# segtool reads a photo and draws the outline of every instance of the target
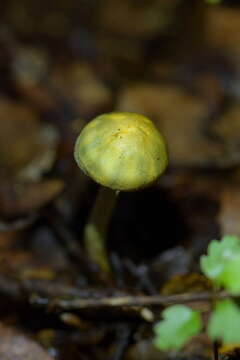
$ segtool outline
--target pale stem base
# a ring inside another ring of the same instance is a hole
[[[110,266],[106,248],[106,242],[108,227],[111,217],[113,209],[117,199],[118,192],[104,187],[100,187],[94,206],[90,214],[89,220],[85,227],[84,232],[84,243],[87,253],[91,260],[98,264],[101,269],[106,272],[110,272]]]

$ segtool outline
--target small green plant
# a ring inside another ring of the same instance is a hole
[[[220,241],[214,240],[209,243],[207,255],[200,257],[200,267],[205,276],[212,282],[214,291],[212,311],[206,329],[208,336],[214,341],[220,342],[225,345],[240,344],[240,307],[234,299],[238,296],[240,297],[240,238],[236,236],[227,235]],[[155,335],[154,342],[155,346],[161,350],[178,350],[186,344],[191,337],[199,333],[203,327],[200,311],[191,309],[190,307],[183,305],[174,305],[169,307],[162,312],[163,319],[155,325],[154,330]],[[223,299],[221,300],[219,296],[221,289],[225,289],[226,293],[221,292]]]
[[[200,262],[201,269],[206,276],[211,279],[214,285],[223,287],[232,294],[240,294],[240,239],[235,236],[225,236],[222,241],[218,241],[214,240],[209,244],[208,249],[208,255],[201,257]]]
[[[197,334],[201,330],[202,326],[201,318],[199,312],[195,311],[188,307],[183,305],[175,305],[165,309],[162,313],[164,320],[160,322],[155,326],[155,330],[156,336],[154,342],[156,346],[162,350],[168,350],[173,348],[177,350],[181,348],[193,335]]]

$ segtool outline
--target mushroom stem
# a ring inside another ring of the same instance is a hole
[[[105,187],[101,186],[97,195],[97,197],[89,218],[88,222],[85,227],[84,234],[84,244],[87,252],[89,256],[94,262],[98,264],[101,269],[106,272],[110,272],[110,266],[108,258],[106,246],[106,242],[108,227],[111,217],[113,209],[117,199],[118,192]]]

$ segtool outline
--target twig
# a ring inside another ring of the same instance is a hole
[[[0,293],[19,299],[24,298],[28,301],[32,294],[36,294],[32,302],[33,304],[44,303],[45,305],[55,307],[64,310],[73,310],[93,308],[113,307],[111,308],[132,307],[163,306],[182,303],[204,301],[212,301],[212,299],[224,299],[230,297],[234,297],[223,291],[218,293],[212,292],[192,293],[188,293],[168,295],[129,295],[124,293],[107,296],[113,293],[112,289],[105,289],[102,291],[96,289],[89,290],[72,287],[62,284],[53,283],[49,281],[41,280],[17,280],[0,275]],[[235,296],[235,298],[239,298],[239,296]]]
[[[125,324],[122,324],[118,327],[117,332],[117,339],[118,341],[117,348],[114,355],[111,359],[112,360],[121,360],[123,359],[128,348],[132,340],[133,335],[134,333],[134,329]]]
[[[192,293],[172,295],[164,295],[142,296],[128,296],[112,297],[108,297],[97,299],[90,298],[88,299],[81,299],[77,298],[69,299],[64,299],[58,298],[54,299],[50,305],[58,307],[62,309],[74,310],[86,308],[119,307],[131,307],[154,306],[164,306],[173,304],[202,301],[209,301],[213,298],[223,299],[231,296],[225,292],[221,292],[217,294],[209,292],[204,293]]]
[[[156,295],[158,292],[151,279],[149,273],[149,269],[146,264],[135,265],[133,261],[129,259],[125,259],[124,263],[129,272],[138,279],[138,283],[139,289],[146,293],[150,295]]]

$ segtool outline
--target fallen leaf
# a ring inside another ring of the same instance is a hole
[[[50,82],[53,87],[72,105],[77,115],[82,116],[95,114],[106,108],[111,103],[112,97],[111,92],[89,65],[79,62],[73,62],[62,65],[58,65],[52,75]]]
[[[0,121],[1,125],[0,140],[0,157],[1,171],[5,171],[10,176],[19,177],[23,180],[36,180],[40,178],[43,172],[48,171],[51,167],[55,159],[57,143],[58,143],[58,135],[53,127],[42,125],[38,118],[31,108],[6,98],[0,98]]]
[[[49,202],[53,200],[63,189],[64,184],[63,181],[51,179],[52,180],[43,180],[42,182],[10,184],[4,187],[0,187],[0,213],[5,216],[20,216],[36,210],[45,205]]]
[[[206,15],[206,26],[205,30],[207,35],[207,40],[210,45],[214,48],[218,48],[222,52],[227,55],[231,55],[231,59],[233,60],[235,64],[239,66],[240,48],[240,24],[239,19],[240,13],[239,9],[235,7],[234,8],[215,6],[213,6],[208,8]]]
[[[53,358],[47,354],[47,352],[38,344],[33,340],[28,337],[23,333],[13,328],[5,326],[4,324],[0,323],[0,356],[1,360],[52,360]]]
[[[166,137],[169,150],[170,161],[173,165],[182,166],[208,166],[219,162],[222,157],[222,150],[219,144],[208,138],[204,133],[204,119],[206,119],[208,112],[208,107],[201,99],[191,94],[186,92],[180,87],[173,85],[156,85],[149,83],[143,83],[134,85],[124,88],[120,94],[117,109],[124,111],[130,111],[143,113],[151,118]]]
[[[220,211],[218,217],[219,222],[221,227],[221,233],[226,235],[227,234],[232,234],[240,236],[240,188],[237,186],[231,186],[231,188],[227,187],[223,190],[221,196]]]
[[[165,32],[168,27],[171,23],[174,17],[175,10],[179,2],[178,0],[166,1],[154,1],[143,3],[139,7],[139,3],[127,0],[120,0],[112,2],[111,0],[105,0],[100,9],[100,23],[103,28],[108,30],[108,32],[112,32],[119,35],[123,35],[147,38],[159,32]]]

